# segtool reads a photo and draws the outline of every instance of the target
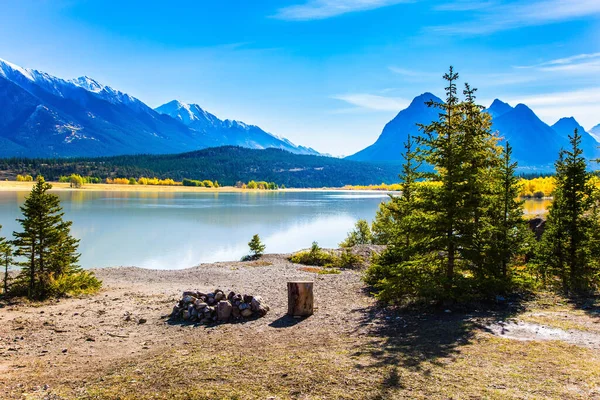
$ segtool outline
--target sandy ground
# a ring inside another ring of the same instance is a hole
[[[301,271],[298,265],[289,263],[284,256],[266,255],[260,261],[248,262],[214,263],[178,271],[148,270],[130,267],[100,269],[95,271],[105,287],[100,294],[86,298],[65,299],[41,306],[9,305],[0,309],[0,389],[18,397],[21,393],[49,382],[61,381],[66,376],[70,383],[94,374],[115,362],[146,355],[154,350],[183,345],[190,340],[189,336],[202,334],[225,335],[235,331],[251,337],[267,331],[276,331],[296,322],[286,318],[287,306],[286,282],[296,280],[315,280],[314,291],[317,313],[298,326],[279,333],[296,336],[301,329],[303,335],[328,329],[327,335],[340,335],[355,329],[359,316],[355,311],[372,304],[372,300],[363,294],[359,274],[350,270],[336,275],[320,275]],[[227,324],[209,328],[190,325],[170,325],[166,318],[184,290],[195,289],[207,291],[217,288],[262,296],[271,311],[263,318],[240,324]],[[328,301],[329,297],[339,301]]]

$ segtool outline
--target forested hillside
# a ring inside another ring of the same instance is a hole
[[[363,185],[396,182],[399,169],[396,163],[367,163],[327,157],[294,154],[278,149],[257,150],[230,146],[225,146],[187,153],[171,155],[144,155],[91,158],[51,159],[25,159],[17,158],[0,160],[1,177],[10,179],[19,174],[42,175],[49,180],[56,180],[62,175],[78,174],[84,176],[92,176],[104,179],[108,177],[147,177],[170,178],[180,181],[185,178],[202,180],[206,179],[215,180],[224,185],[232,185],[239,181],[263,180],[291,187],[309,188],[320,187],[340,187],[346,185]]]

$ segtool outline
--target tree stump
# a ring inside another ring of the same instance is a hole
[[[313,282],[306,281],[287,282],[288,294],[288,314],[295,317],[305,317],[313,314]]]

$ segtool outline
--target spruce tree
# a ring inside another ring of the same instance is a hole
[[[489,267],[490,277],[497,279],[497,288],[501,291],[507,290],[510,280],[509,268],[518,256],[524,254],[529,244],[533,239],[523,217],[523,202],[519,198],[521,186],[516,173],[517,163],[512,161],[512,148],[507,141],[502,154],[501,164],[496,171],[495,190],[496,198],[490,213],[490,220],[493,227],[493,234],[490,248]]]
[[[423,174],[419,171],[421,164],[417,159],[412,140],[410,137],[405,145],[404,160],[399,178],[403,190],[400,196],[391,196],[390,201],[381,204],[373,225],[374,240],[378,243],[387,245],[385,251],[377,257],[365,273],[365,281],[377,290],[379,298],[386,301],[395,301],[407,298],[432,298],[442,289],[439,283],[439,264],[430,251],[430,229],[427,216],[423,210],[423,198],[430,195],[431,187],[418,183]]]
[[[475,94],[477,90],[465,84],[464,95],[466,100],[462,103],[463,117],[461,139],[461,163],[464,170],[462,177],[464,181],[460,188],[460,197],[464,199],[462,203],[462,215],[464,219],[459,221],[457,230],[463,239],[460,252],[465,268],[470,268],[480,290],[494,289],[494,284],[488,281],[494,276],[496,271],[490,271],[489,265],[490,251],[495,241],[493,234],[494,218],[490,216],[490,212],[493,208],[496,195],[495,186],[499,169],[501,164],[501,148],[497,143],[499,138],[491,132],[491,116],[483,111],[484,107],[476,104]]]
[[[373,284],[380,292],[380,297],[409,296],[440,300],[466,300],[473,296],[488,296],[503,291],[509,278],[508,267],[520,251],[517,241],[520,236],[522,211],[517,200],[518,186],[514,173],[516,166],[510,159],[510,147],[504,157],[496,135],[492,133],[490,116],[475,101],[476,90],[466,84],[463,93],[465,100],[461,101],[457,94],[457,75],[451,66],[449,72],[443,76],[447,83],[445,102],[427,102],[428,106],[440,109],[439,119],[427,125],[420,125],[423,135],[417,138],[418,147],[414,153],[409,148],[400,178],[403,188],[402,195],[381,206],[373,225],[374,242],[389,245],[366,275],[367,282]],[[427,172],[420,172],[414,164],[423,165]]]
[[[250,242],[248,244],[250,249],[253,254],[253,257],[257,257],[261,256],[264,252],[266,248],[266,246],[262,243],[258,234],[254,234]]]
[[[459,75],[450,67],[449,72],[442,77],[447,81],[445,102],[438,102],[430,101],[426,105],[439,109],[439,120],[427,125],[420,125],[424,135],[419,138],[420,159],[425,163],[434,168],[434,172],[427,174],[428,181],[440,183],[436,190],[432,190],[429,195],[424,196],[424,208],[432,217],[431,236],[430,243],[432,251],[439,251],[444,273],[443,284],[445,292],[442,297],[451,297],[458,265],[461,261],[458,256],[459,249],[464,248],[465,237],[460,235],[461,222],[467,219],[468,210],[464,208],[464,176],[466,171],[463,164],[464,153],[463,116],[463,107],[457,96],[457,82]]]
[[[555,189],[553,195],[553,202],[549,209],[546,227],[540,246],[540,259],[542,271],[547,278],[554,276],[559,277],[565,294],[585,292],[593,288],[595,267],[598,255],[591,251],[594,247],[591,242],[593,230],[591,227],[597,227],[596,215],[592,212],[596,195],[596,188],[590,181],[592,174],[587,171],[587,164],[580,147],[581,137],[576,128],[574,134],[569,137],[571,148],[567,150],[562,150],[556,163]]]
[[[15,256],[25,257],[25,261],[19,263],[21,270],[18,280],[27,286],[28,297],[42,299],[53,293],[49,293],[51,282],[58,278],[80,272],[81,268],[76,264],[79,258],[77,251],[79,241],[71,236],[70,232],[71,222],[62,220],[64,215],[58,197],[47,192],[53,187],[40,176],[21,208],[24,218],[16,220],[21,224],[23,232],[14,232],[14,238],[13,244],[16,248]]]
[[[9,242],[4,237],[0,237],[0,264],[4,268],[3,281],[3,293],[6,297],[9,287],[9,271],[11,266],[13,262],[12,255],[12,248]],[[0,231],[2,227],[0,224]]]

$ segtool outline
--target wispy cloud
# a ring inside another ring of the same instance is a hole
[[[597,74],[600,70],[600,53],[585,53],[563,58],[556,59],[532,65],[515,67],[518,69],[531,69],[539,71],[550,72],[576,73],[581,74]]]
[[[434,9],[440,11],[467,11],[484,9],[489,7],[498,5],[498,0],[483,1],[481,0],[456,0],[440,4],[435,6]]]
[[[377,111],[399,111],[405,108],[410,104],[410,100],[397,97],[389,97],[364,93],[356,93],[352,94],[345,94],[332,96],[332,98],[343,101],[359,108]]]
[[[439,78],[442,76],[438,73],[426,72],[425,71],[409,69],[393,66],[387,67],[390,71],[403,76],[411,78],[426,79],[432,79]]]
[[[538,116],[547,122],[552,123],[562,117],[569,116],[574,116],[582,125],[588,129],[600,122],[600,87],[592,87],[579,90],[560,92],[553,92],[527,96],[509,98],[505,100],[511,104],[523,103],[532,108]]]
[[[529,0],[507,1],[498,2],[486,2],[484,7],[472,8],[458,7],[462,4],[469,4],[462,2],[449,3],[441,10],[468,11],[474,11],[472,20],[455,24],[432,27],[432,29],[438,32],[453,34],[483,34],[529,26],[541,25],[586,17],[600,14],[600,1],[596,0]],[[452,9],[454,3],[457,7]]]
[[[301,21],[325,19],[352,12],[371,10],[392,5],[411,2],[416,0],[309,0],[304,3],[280,8],[273,17],[279,19],[286,20]]]

